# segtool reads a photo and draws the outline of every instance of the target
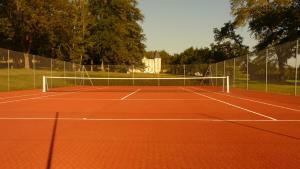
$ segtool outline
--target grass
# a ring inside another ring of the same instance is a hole
[[[42,76],[51,76],[51,70],[42,70],[22,69],[12,69],[8,71],[7,69],[0,69],[0,91],[13,91],[17,90],[36,89],[42,89]],[[87,72],[90,77],[115,77],[128,78],[133,77],[133,74],[114,72],[92,71]],[[50,80],[49,83],[52,87],[55,87],[75,85],[75,81],[73,80]],[[145,77],[143,78],[156,77],[178,77],[178,75],[166,74],[156,74],[134,73],[134,77],[138,78]],[[62,71],[52,70],[52,76],[61,76],[61,77],[65,76],[74,77],[76,72],[76,76],[79,77],[82,75],[81,72],[67,71],[65,73]],[[107,85],[107,81],[101,82],[96,85]],[[114,82],[111,81],[110,85],[113,85],[115,82],[115,86],[121,82],[116,81]],[[128,80],[125,84],[132,84],[132,81]],[[87,73],[83,75],[87,78]],[[156,84],[158,82],[152,82]],[[76,82],[78,84],[81,82]],[[89,83],[88,81],[84,83]]]
[[[42,76],[51,76],[51,70],[42,70],[22,69],[12,69],[8,71],[7,69],[0,69],[0,91],[9,91],[32,89],[42,89]],[[114,85],[132,85],[133,83],[136,85],[182,85],[184,84],[182,80],[170,81],[160,81],[154,80],[150,82],[149,80],[141,80],[137,81],[127,80],[119,80],[109,81],[106,80],[102,81],[95,81],[96,85]],[[268,92],[294,95],[294,85],[295,81],[289,80],[283,83],[281,81],[280,83],[270,82],[268,85]],[[88,74],[91,77],[119,77],[128,78],[133,77],[132,73],[107,72],[101,71],[89,71]],[[259,81],[249,80],[249,90],[265,91],[265,81]],[[76,85],[74,80],[53,80],[48,83],[53,87],[69,86]],[[139,78],[160,77],[179,77],[179,75],[169,74],[155,74],[135,73],[134,77]],[[246,82],[246,78],[243,74],[239,74],[235,81],[234,87],[246,89],[247,87]],[[75,77],[75,71],[66,71],[64,75],[64,71],[52,70],[52,76],[68,76]],[[191,81],[186,81],[186,85],[192,84],[196,83]],[[298,91],[297,95],[300,95],[300,82],[297,91]],[[76,72],[76,76],[79,77],[81,76],[81,72]],[[85,81],[84,84],[89,84],[89,81]],[[86,73],[84,77],[87,77]],[[78,80],[76,83],[79,84]]]
[[[286,83],[278,82],[269,82],[267,87],[267,91],[271,93],[278,93],[283,94],[294,95],[295,93],[295,89],[294,80],[293,83],[289,83],[288,80]],[[266,90],[266,86],[265,82],[261,81],[256,81],[250,80],[248,86],[249,90],[263,91],[264,93]],[[240,88],[246,89],[247,87],[247,81],[245,80],[240,80],[240,79],[236,81],[235,86],[235,87]],[[297,95],[300,95],[300,82],[299,85],[297,87]]]

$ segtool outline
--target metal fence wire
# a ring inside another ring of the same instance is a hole
[[[42,76],[73,77],[102,77],[106,78],[115,77],[117,78],[122,77],[126,78],[130,77],[134,78],[143,77],[157,78],[170,77],[190,77],[197,76],[201,77],[206,76],[230,76],[230,86],[247,90],[252,90],[293,95],[300,95],[300,88],[299,83],[300,75],[299,40],[283,44],[269,47],[266,49],[250,53],[246,55],[212,64],[178,65],[162,65],[160,72],[152,72],[144,66],[122,65],[79,65],[75,63],[34,55],[27,55],[23,53],[0,48],[0,91],[9,91],[29,89],[42,89]],[[51,87],[60,86],[77,85],[88,82],[83,82],[76,80],[65,80],[58,83],[50,81],[49,84]],[[223,84],[222,79],[215,79],[208,82],[212,85],[218,86]],[[168,82],[158,81],[156,85],[168,85]],[[111,85],[116,82],[105,81],[100,84]],[[177,83],[184,85],[189,85],[188,81]],[[134,85],[139,85],[134,81],[129,81]],[[146,69],[149,73],[144,73]]]
[[[299,71],[300,61],[299,54],[299,40],[296,41],[288,42],[284,44],[273,46],[266,49],[250,53],[250,54],[210,65],[214,70],[215,74],[218,76],[222,75],[222,67],[224,67],[223,74],[227,75],[231,77],[231,86],[238,88],[268,92],[275,93],[280,93],[298,96],[300,94],[299,77],[300,79]]]

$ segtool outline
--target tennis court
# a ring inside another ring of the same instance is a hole
[[[44,93],[40,90],[34,90],[0,93],[0,161],[2,169],[74,169],[78,168],[99,169],[187,169],[212,168],[242,168],[246,169],[261,168],[299,168],[300,161],[300,98],[289,96],[256,92],[234,89],[228,93],[216,90],[216,87],[195,86],[130,86],[77,86],[60,88]]]

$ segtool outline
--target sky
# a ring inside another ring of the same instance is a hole
[[[165,50],[171,54],[183,52],[186,49],[190,47],[208,47],[214,40],[213,28],[220,28],[227,22],[232,19],[230,12],[230,5],[229,0],[139,0],[139,4],[138,6],[141,10],[145,18],[142,26],[147,39],[145,43],[147,47],[146,51],[159,50]],[[240,29],[236,31],[244,37],[244,44],[251,46],[255,45],[255,40],[250,36],[247,27]]]

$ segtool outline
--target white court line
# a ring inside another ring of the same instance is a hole
[[[142,89],[137,89],[137,90],[127,95],[120,99],[121,100],[125,100],[127,98],[140,91]]]
[[[82,99],[78,98],[79,99],[75,98],[47,98],[44,100],[55,100],[72,101],[118,101],[122,99],[104,99],[88,98],[80,98]],[[126,99],[126,101],[207,101],[211,99],[160,99],[156,98],[158,99]]]
[[[41,95],[46,95],[42,93],[37,93],[35,94],[21,95],[16,96],[4,97],[0,97],[0,99],[4,100],[5,99],[17,98],[22,97],[30,96]]]
[[[55,95],[50,95],[38,97],[28,98],[24,99],[12,100],[10,101],[0,102],[0,104],[4,104],[18,102],[22,101],[35,100],[49,97],[54,96],[58,96],[70,94],[71,93],[65,93],[61,94],[62,93]]]
[[[228,97],[237,98],[237,99],[249,101],[257,103],[266,105],[275,107],[284,109],[293,111],[300,112],[300,110],[298,109],[296,109],[288,107],[277,105],[273,104],[260,101],[251,99],[243,98],[244,97],[235,96],[226,94],[216,93],[218,92],[211,92],[214,93],[220,95],[226,96]],[[202,89],[200,89],[193,87],[193,89],[198,90],[210,92],[212,91],[210,91]]]
[[[262,120],[238,119],[230,119],[226,120],[218,119],[176,119],[169,118],[163,119],[154,119],[156,118],[150,119],[152,118],[142,119],[135,118],[127,119],[108,119],[102,118],[104,119],[98,118],[90,118],[92,119],[86,118],[59,118],[56,120],[72,121],[191,121],[210,122],[300,122],[300,118],[299,120]],[[57,119],[55,118],[0,118],[0,120],[55,120]]]
[[[81,89],[81,91],[69,92],[56,94],[44,96],[38,97],[27,98],[23,99],[13,100],[8,101],[0,102],[0,104],[4,104],[18,102],[22,101],[35,100],[46,98],[54,96],[60,96],[72,94],[77,93],[82,91]],[[89,90],[85,90],[83,91],[88,91]],[[106,88],[105,86],[103,89]]]
[[[273,120],[278,120],[274,118],[260,113],[244,108],[240,106],[229,103],[215,98],[207,96],[191,90],[183,88],[180,89],[185,90],[198,95],[205,97],[218,102],[231,106],[235,108],[237,108],[251,113],[267,118]]]

